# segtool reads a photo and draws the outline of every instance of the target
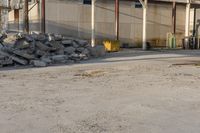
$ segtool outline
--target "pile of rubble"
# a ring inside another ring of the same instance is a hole
[[[0,67],[8,66],[13,65],[32,65],[38,67],[44,67],[52,64],[65,63],[71,63],[78,62],[82,60],[87,60],[90,58],[95,57],[99,57],[105,55],[105,51],[103,46],[101,46],[91,47],[89,43],[85,40],[77,39],[78,38],[66,37],[61,35],[55,34],[38,34],[34,33],[30,34],[25,34],[19,33],[19,34],[8,36],[4,34],[0,36]]]

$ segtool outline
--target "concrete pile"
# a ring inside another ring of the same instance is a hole
[[[93,57],[98,57],[103,56],[105,55],[105,51],[103,46],[101,46],[91,47],[89,43],[85,40],[77,39],[78,38],[66,37],[61,35],[55,34],[38,34],[34,33],[30,34],[25,34],[19,33],[19,34],[6,37],[8,36],[4,35],[6,34],[0,35],[0,67],[8,66],[13,65],[32,65],[38,67],[44,67],[49,65],[63,63],[61,64],[69,63],[73,63],[78,62],[82,60],[87,60]]]

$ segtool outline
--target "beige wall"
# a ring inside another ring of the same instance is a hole
[[[90,39],[91,27],[91,6],[82,4],[81,0],[46,0],[46,26],[47,32],[64,34],[70,36],[74,36],[87,39]],[[120,1],[120,40],[125,43],[130,43],[135,46],[141,43],[142,33],[142,8],[134,8],[134,2],[126,1]],[[157,45],[165,45],[166,36],[167,32],[171,32],[171,5],[167,4],[149,4],[147,16],[148,19],[147,34],[148,41]],[[114,39],[114,0],[98,0],[95,10],[96,32],[98,40],[106,39],[107,38]],[[181,39],[184,35],[185,15],[185,5],[177,5],[177,31],[178,43],[181,44]],[[31,30],[40,30],[39,19],[39,14],[35,12],[39,11],[39,7],[35,7],[31,12],[30,17],[32,21],[32,24],[30,24]]]
[[[72,1],[62,1],[48,0],[47,5],[47,19],[47,32],[55,32],[73,36],[77,36],[83,38],[90,39],[91,11],[91,5],[83,5],[80,1],[76,0]],[[120,1],[120,37],[123,42],[131,43],[135,45],[141,42],[142,34],[142,8],[134,8],[134,2],[126,1]],[[171,5],[149,4],[148,12],[147,17],[148,15],[148,19],[147,36],[148,40],[153,43],[157,42],[157,45],[165,45],[166,36],[167,32],[171,32]],[[114,1],[104,0],[99,0],[96,4],[96,20],[95,18],[96,24],[96,31],[98,38],[114,38]],[[185,6],[177,6],[177,28],[178,38],[182,38],[184,34],[185,12]],[[159,40],[161,41],[154,41]]]
[[[30,24],[29,27],[30,25],[30,30],[33,31],[40,31],[40,23],[39,25],[40,17],[40,10],[39,5],[34,6],[29,13]],[[9,13],[9,29],[13,31],[23,31],[23,22],[24,14],[24,10],[20,10],[19,16],[20,15],[19,21],[19,25],[18,26],[18,22],[14,20],[14,10],[11,10]],[[30,8],[34,5],[29,5],[29,9]]]

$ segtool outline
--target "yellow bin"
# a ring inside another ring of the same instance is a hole
[[[120,41],[118,40],[106,40],[104,41],[103,42],[104,46],[106,51],[111,52],[118,52],[120,49]]]

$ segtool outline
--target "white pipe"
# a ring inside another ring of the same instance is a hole
[[[186,6],[186,11],[185,24],[185,37],[188,37],[189,36],[190,22],[190,5],[191,7],[190,3],[187,3]]]
[[[147,20],[147,0],[144,0],[143,11],[143,50],[146,50],[147,49],[146,38],[146,34]]]
[[[92,32],[91,37],[91,44],[93,48],[95,45],[95,1],[97,0],[92,0],[91,14],[91,28]]]

